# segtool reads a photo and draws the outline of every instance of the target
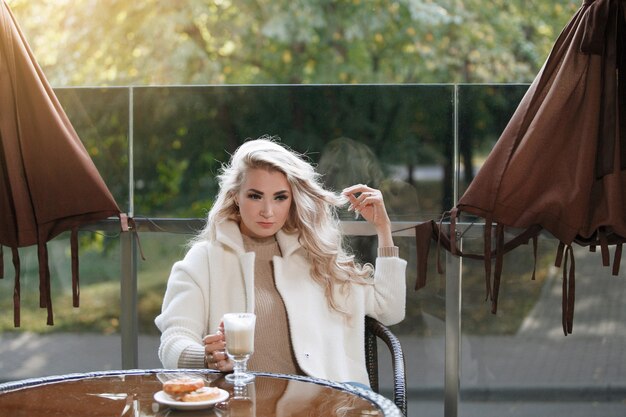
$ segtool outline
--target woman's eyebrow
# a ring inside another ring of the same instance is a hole
[[[265,193],[259,190],[253,189],[255,188],[251,188],[247,190],[247,191],[251,193],[255,193],[260,195],[264,195]],[[272,195],[277,196],[287,194],[290,192],[287,190],[281,190],[276,192]]]

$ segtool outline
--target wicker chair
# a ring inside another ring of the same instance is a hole
[[[393,401],[406,417],[407,413],[406,386],[405,361],[403,351],[398,339],[388,328],[378,321],[370,317],[365,317],[365,342],[366,364],[368,374],[371,388],[376,392],[379,392],[378,367],[378,359],[377,338],[379,338],[386,344],[390,351],[392,357],[393,383]]]

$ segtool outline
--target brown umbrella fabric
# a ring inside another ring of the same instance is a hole
[[[5,1],[1,0],[0,11],[0,190],[0,250],[3,245],[11,248],[15,270],[14,309],[14,324],[19,327],[20,271],[18,248],[33,245],[38,245],[40,292],[40,306],[47,309],[47,323],[52,326],[53,318],[46,242],[65,231],[71,230],[72,268],[74,296],[74,305],[78,307],[78,284],[77,231],[79,226],[112,216],[120,216],[120,210],[94,165],[37,63],[13,15]],[[0,256],[0,278],[3,274],[2,256]]]
[[[487,292],[492,301],[492,311],[496,313],[503,254],[518,245],[533,239],[536,254],[536,237],[543,228],[560,241],[556,264],[563,267],[563,327],[566,335],[572,331],[575,283],[572,244],[589,245],[594,251],[597,244],[602,249],[604,265],[610,265],[608,245],[616,245],[613,273],[618,273],[622,245],[626,238],[626,106],[626,82],[618,77],[626,71],[626,0],[586,0],[561,33],[544,65],[532,83],[484,164],[451,213],[451,231],[443,246],[462,256],[456,245],[455,221],[461,213],[482,217],[485,221],[484,253],[476,257],[484,260]],[[421,235],[438,240],[441,235],[437,224],[422,226]],[[505,243],[505,227],[523,230],[519,236]],[[492,230],[495,226],[495,244],[492,249]],[[425,284],[423,276],[418,281],[418,286]],[[495,262],[492,280],[492,258]]]

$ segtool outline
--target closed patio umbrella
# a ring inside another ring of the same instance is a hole
[[[544,65],[532,83],[484,164],[451,213],[451,230],[444,243],[453,252],[459,252],[455,242],[455,222],[461,213],[482,217],[485,221],[484,253],[474,257],[484,259],[487,291],[492,301],[492,311],[496,313],[503,254],[518,245],[533,240],[536,254],[536,237],[544,229],[560,241],[556,264],[563,267],[563,329],[566,335],[572,332],[575,282],[572,244],[601,246],[604,265],[610,265],[608,245],[616,245],[613,273],[617,275],[623,244],[626,240],[626,79],[626,0],[585,0],[558,38]],[[506,227],[523,230],[519,236],[507,242],[504,233]],[[439,232],[435,224],[432,232],[422,225],[421,234],[438,240]],[[495,225],[495,239],[492,245],[492,230]],[[496,262],[492,274],[492,259]]]
[[[0,1],[0,246],[11,247],[15,269],[14,306],[14,324],[19,327],[20,279],[19,255],[17,248],[34,245],[38,246],[40,306],[47,309],[47,323],[52,326],[53,318],[46,242],[65,231],[71,230],[71,240],[74,305],[78,307],[78,281],[77,232],[79,226],[112,216],[120,216],[119,208],[98,172],[37,63],[5,0]],[[0,278],[4,270],[0,250]]]

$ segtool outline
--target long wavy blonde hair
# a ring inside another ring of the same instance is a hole
[[[317,173],[306,156],[298,153],[279,142],[277,137],[264,136],[258,139],[248,141],[241,145],[232,155],[228,164],[222,166],[218,177],[219,191],[215,201],[208,214],[206,226],[192,242],[216,239],[216,225],[227,220],[241,221],[235,199],[250,169],[261,168],[278,171],[284,174],[291,186],[293,199],[288,218],[282,230],[287,233],[298,233],[300,243],[305,250],[310,261],[312,278],[323,287],[330,307],[337,311],[344,312],[333,296],[336,286],[340,285],[341,291],[347,291],[349,287],[342,284],[353,283],[367,283],[373,272],[372,264],[359,264],[344,246],[344,238],[341,232],[337,209],[347,204],[347,198],[324,189],[321,183],[321,174]]]

